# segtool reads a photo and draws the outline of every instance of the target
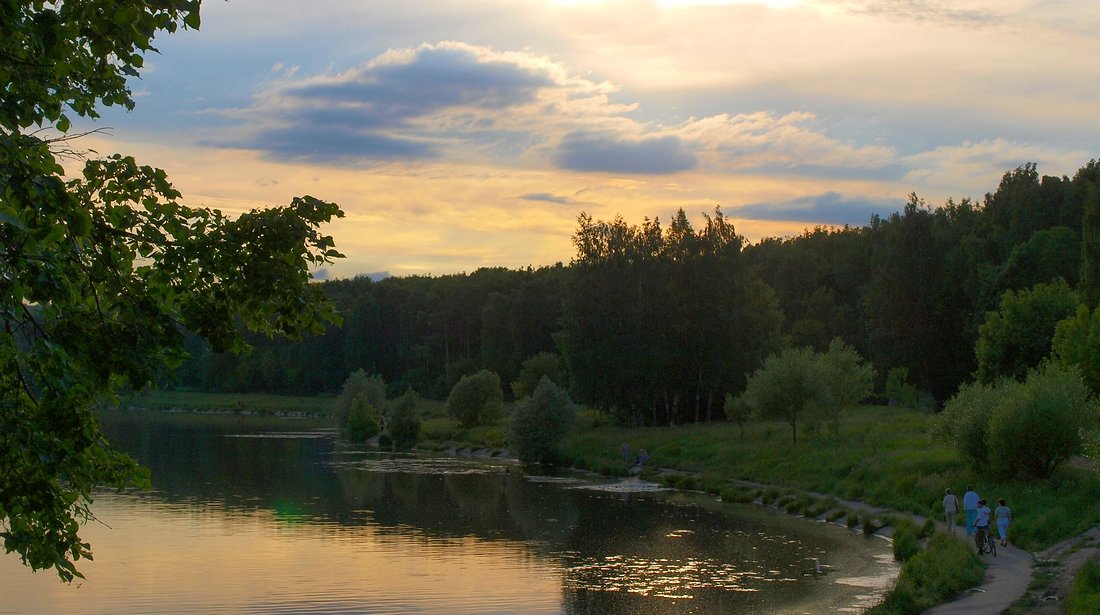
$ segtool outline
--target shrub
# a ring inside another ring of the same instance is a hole
[[[419,439],[421,425],[418,408],[418,401],[415,392],[410,389],[407,393],[397,400],[390,411],[387,422],[388,433],[394,445],[399,448],[411,448],[415,446]]]
[[[576,421],[576,408],[566,392],[548,378],[544,376],[532,395],[521,400],[514,407],[508,430],[508,441],[519,459],[526,462],[553,463],[561,459],[561,443]]]
[[[894,532],[892,542],[892,547],[894,559],[899,562],[906,562],[920,551],[920,545],[917,526],[913,523],[905,519],[897,519],[894,524]]]
[[[1051,363],[1047,363],[1032,372],[1024,383],[1008,383],[1002,386],[1001,402],[993,412],[988,432],[988,451],[990,467],[1007,476],[1046,478],[1062,463],[1082,448],[1081,433],[1089,407],[1088,391],[1077,372]]]
[[[978,328],[979,337],[976,343],[977,367],[976,376],[981,382],[990,383],[1004,377],[1021,380],[1051,353],[1052,343],[1058,323],[1073,316],[1078,304],[1077,294],[1063,279],[1047,284],[1037,284],[1029,289],[1018,291],[1008,290],[1002,296],[998,309],[987,314],[986,321]]]
[[[555,384],[564,389],[568,387],[568,375],[561,357],[555,354],[547,352],[540,352],[524,360],[518,378],[510,385],[516,400],[533,394],[543,377],[547,377]]]
[[[340,394],[335,401],[335,413],[342,427],[346,428],[349,421],[354,400],[359,396],[363,397],[367,405],[371,406],[377,412],[384,410],[386,399],[386,384],[380,375],[368,375],[362,368],[352,373],[345,381]]]
[[[501,413],[503,398],[499,375],[487,370],[482,370],[470,376],[463,376],[452,389],[446,402],[447,411],[465,427],[472,427],[497,419]]]
[[[358,442],[363,442],[379,434],[380,430],[380,423],[378,414],[375,407],[371,405],[365,394],[359,394],[352,400],[345,427],[345,434],[348,439]]]
[[[962,386],[956,395],[946,402],[944,409],[933,425],[933,434],[939,439],[953,446],[972,465],[984,466],[988,460],[987,431],[993,411],[999,400],[1000,393],[995,386],[978,383],[970,383]]]

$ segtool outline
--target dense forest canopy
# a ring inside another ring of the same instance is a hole
[[[892,368],[905,368],[909,382],[928,399],[942,403],[975,374],[978,331],[1007,291],[1019,291],[1061,279],[1084,297],[1095,296],[1095,258],[1084,258],[1099,226],[1084,223],[1100,209],[1100,163],[1092,160],[1070,177],[1040,176],[1034,163],[1006,172],[998,187],[980,203],[965,200],[930,206],[913,194],[898,212],[859,227],[815,228],[795,237],[769,238],[750,245],[719,210],[705,216],[702,228],[694,229],[682,210],[665,225],[655,218],[635,227],[620,218],[601,222],[581,213],[574,236],[577,253],[570,264],[518,270],[488,268],[457,275],[328,281],[322,286],[344,317],[344,325],[298,342],[252,337],[253,351],[244,355],[212,354],[197,343],[174,385],[213,391],[259,391],[305,394],[335,392],[355,369],[382,375],[394,395],[411,388],[423,395],[443,400],[460,377],[485,369],[498,373],[507,393],[525,358],[548,351],[563,357],[575,400],[611,412],[627,423],[666,424],[722,418],[724,394],[742,390],[746,376],[771,353],[792,345],[823,351],[838,337],[874,364],[879,392]]]

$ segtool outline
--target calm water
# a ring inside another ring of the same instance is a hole
[[[329,431],[305,429],[289,422],[284,430],[248,434],[241,425],[204,426],[148,415],[106,426],[114,441],[154,471],[153,493],[100,495],[93,506],[100,521],[84,528],[96,559],[79,566],[88,578],[66,587],[51,572],[29,573],[10,555],[0,555],[0,613],[373,613],[539,614],[808,613],[856,612],[876,602],[896,572],[885,541],[864,538],[839,527],[792,518],[761,507],[723,504],[705,496],[667,492],[629,492],[618,485],[595,485],[585,479],[528,475],[515,466],[444,457],[428,459],[338,449]]]

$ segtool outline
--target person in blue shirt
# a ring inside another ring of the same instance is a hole
[[[974,525],[976,518],[979,499],[978,494],[974,491],[973,487],[968,485],[967,490],[963,497],[963,508],[965,515],[966,531],[968,536],[975,533]]]

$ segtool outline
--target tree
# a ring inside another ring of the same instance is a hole
[[[1015,379],[1023,379],[1029,371],[1050,355],[1056,327],[1059,322],[1073,315],[1078,303],[1077,294],[1062,280],[1047,284],[1038,284],[1025,291],[1005,291],[998,310],[988,313],[985,323],[979,328],[979,337],[975,347],[978,366],[976,376],[980,381],[989,383],[1003,376]]]
[[[744,430],[744,426],[752,416],[752,407],[742,395],[735,398],[732,394],[726,393],[724,400],[724,412],[728,420],[737,424],[739,428],[739,437],[743,442]]]
[[[347,427],[352,414],[352,410],[358,398],[362,398],[362,402],[373,409],[376,413],[384,410],[386,399],[386,385],[381,375],[375,374],[368,376],[362,368],[352,373],[347,379],[335,404],[336,409],[335,413],[342,427]]]
[[[481,370],[470,376],[463,376],[452,389],[446,401],[447,411],[465,427],[471,427],[494,420],[499,417],[502,408],[503,398],[499,376],[487,370]]]
[[[561,442],[569,432],[576,420],[576,408],[566,391],[558,386],[548,376],[543,376],[533,394],[518,401],[513,410],[507,434],[509,444],[513,449],[520,460],[525,462],[552,463],[561,460]]]
[[[80,575],[74,562],[90,556],[90,546],[79,539],[79,521],[91,519],[90,504],[95,486],[148,485],[147,474],[107,442],[95,421],[93,405],[111,401],[117,388],[142,388],[184,359],[182,330],[192,330],[217,350],[246,348],[240,326],[264,334],[318,332],[338,318],[311,281],[310,270],[341,256],[317,227],[342,213],[336,205],[310,197],[295,198],[288,207],[251,211],[233,220],[218,211],[185,206],[164,172],[119,154],[86,162],[81,177],[66,179],[59,158],[73,154],[70,114],[95,119],[98,104],[134,107],[125,76],[136,75],[156,33],[199,25],[198,0],[69,0],[55,3],[5,0],[0,6],[0,168],[0,517],[4,547],[34,569],[53,568],[64,581]]]
[[[360,393],[352,399],[344,429],[345,434],[348,439],[355,442],[363,442],[380,433],[380,424],[378,411],[368,400],[365,394]]]
[[[762,416],[769,416],[785,420],[792,427],[792,444],[797,443],[797,424],[808,414],[818,411],[830,402],[828,388],[824,385],[827,376],[821,363],[810,348],[790,348],[766,359],[762,367],[749,377],[743,398],[755,412]]]
[[[539,385],[543,377],[549,378],[554,384],[564,388],[568,383],[568,375],[565,370],[564,364],[558,355],[547,352],[541,352],[524,360],[519,376],[512,384],[513,393],[516,399],[531,395]]]
[[[1086,305],[1078,306],[1075,315],[1062,321],[1057,324],[1052,344],[1052,357],[1061,365],[1078,369],[1085,383],[1093,393],[1100,393],[1100,308],[1091,311]]]
[[[1009,382],[1004,384],[999,396],[999,402],[993,410],[988,429],[988,448],[990,469],[1004,477],[1042,479],[1050,477],[1054,470],[1082,448],[1082,431],[1086,425],[1095,423],[1095,408],[1089,399],[1089,392],[1076,371],[1047,362],[1028,375],[1023,383]]]
[[[421,424],[418,406],[418,399],[416,393],[410,389],[402,397],[398,398],[391,408],[387,418],[387,426],[388,434],[396,447],[405,449],[414,447],[418,442],[421,428]]]
[[[839,433],[839,423],[841,414],[861,401],[871,394],[876,375],[874,367],[864,362],[863,358],[851,347],[846,345],[838,338],[834,338],[830,344],[827,352],[819,356],[825,376],[825,385],[828,390],[829,402],[824,408],[832,420],[832,430],[834,434]]]

